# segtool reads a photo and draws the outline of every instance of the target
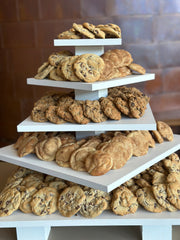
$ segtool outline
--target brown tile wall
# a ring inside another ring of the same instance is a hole
[[[81,23],[85,21],[91,22],[95,24],[112,22],[118,24],[122,30],[123,44],[121,47],[131,52],[136,62],[143,65],[148,71],[156,73],[156,80],[137,85],[148,94],[151,96],[151,106],[156,119],[166,120],[167,119],[180,119],[180,33],[179,29],[180,21],[180,0],[174,0],[169,1],[163,0],[138,0],[134,1],[128,0],[65,0],[7,0],[1,1],[0,10],[0,70],[1,81],[0,108],[0,140],[5,142],[12,141],[17,137],[16,125],[28,116],[32,108],[34,101],[44,94],[48,89],[44,87],[27,86],[26,82],[26,78],[31,77],[35,74],[38,67],[54,50],[61,49],[53,46],[53,39],[61,32],[70,28],[73,22]]]

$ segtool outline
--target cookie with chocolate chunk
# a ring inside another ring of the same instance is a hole
[[[97,81],[100,77],[102,70],[103,72],[104,67],[104,63],[103,59],[99,56],[95,54],[81,54],[77,59],[74,64],[74,70],[77,77],[82,81],[90,83]]]
[[[103,97],[99,99],[99,101],[101,105],[102,110],[107,117],[114,120],[120,120],[121,118],[121,113],[116,107],[113,102],[114,101],[109,100],[111,99],[107,97],[108,98]]]
[[[66,217],[70,217],[77,213],[80,210],[83,203],[85,199],[85,195],[83,190],[78,186],[74,185],[76,186],[68,187],[65,189],[63,191],[59,196],[57,204],[58,209],[60,214]]]
[[[92,100],[86,100],[83,105],[83,107],[84,115],[88,118],[92,120],[92,121],[97,123],[102,122],[107,120],[107,118],[104,114],[101,108],[101,106],[98,100],[90,101]]]
[[[82,24],[79,24],[73,23],[73,28],[82,35],[86,37],[87,38],[94,39],[95,37],[95,35],[87,29],[85,27],[84,28]]]

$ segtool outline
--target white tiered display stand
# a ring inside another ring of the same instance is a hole
[[[76,226],[142,226],[142,240],[157,240],[161,239],[166,240],[172,240],[172,225],[180,225],[180,212],[173,212],[151,213],[139,207],[138,211],[134,214],[123,216],[118,216],[109,211],[105,211],[99,216],[93,219],[87,219],[78,214],[70,218],[64,217],[57,213],[52,214],[48,216],[39,217],[32,214],[25,214],[19,211],[14,212],[11,216],[0,218],[0,228],[16,228],[17,236],[17,240],[47,240],[50,232],[51,227]],[[22,158],[18,157],[16,152],[11,145],[0,149],[0,154],[1,160],[20,166],[26,167],[31,169],[71,181],[87,186],[109,192],[118,186],[159,161],[176,151],[180,149],[180,136],[175,134],[173,142],[165,142],[161,144],[156,144],[155,148],[150,148],[147,155],[140,157],[133,157],[128,161],[124,167],[118,170],[112,170],[102,176],[95,177],[83,172],[78,172],[71,169],[58,167],[55,162],[47,162],[39,160],[32,154]],[[134,130],[156,130],[156,123],[149,104],[143,117],[139,119],[132,119],[124,117],[119,121],[110,120],[102,123],[89,123],[85,125],[67,123],[58,125],[50,123],[41,123],[31,122],[30,116],[17,126],[18,132],[63,131],[76,132],[77,139],[107,131]],[[80,100],[95,100],[108,95],[108,88],[113,87],[141,82],[155,79],[155,75],[148,73],[144,75],[132,75],[122,78],[99,82],[91,83],[60,81],[55,81],[47,79],[39,80],[32,78],[27,78],[27,84],[74,89],[75,93],[75,99]],[[100,55],[104,53],[104,46],[113,45],[121,45],[121,39],[64,39],[62,40],[54,39],[54,46],[75,46],[75,55],[80,55],[84,53],[93,53]]]

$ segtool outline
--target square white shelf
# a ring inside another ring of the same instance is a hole
[[[137,74],[129,75],[125,77],[120,78],[116,78],[109,80],[103,81],[99,81],[92,83],[80,82],[62,81],[58,81],[46,79],[41,79],[43,80],[32,78],[27,78],[27,84],[32,85],[42,86],[55,87],[71,89],[83,90],[88,91],[95,91],[109,88],[114,87],[120,86],[137,83],[147,81],[156,79],[155,78],[155,74],[153,73],[147,73],[143,75]]]
[[[136,213],[123,216],[119,216],[115,214],[109,210],[104,211],[101,215],[95,218],[91,219],[85,218],[78,214],[71,217],[70,218],[61,216],[58,212],[54,213],[50,215],[42,216],[37,216],[33,214],[28,214],[22,213],[19,209],[11,215],[7,217],[0,217],[0,228],[29,227],[49,227],[47,226],[55,227],[60,226],[58,227],[71,226],[128,226],[155,225],[160,226],[165,225],[167,228],[167,225],[180,225],[180,211],[175,212],[171,212],[165,211],[161,213],[152,213],[147,211],[140,207],[139,207]]]
[[[155,148],[149,148],[148,154],[140,157],[131,157],[123,167],[117,170],[111,170],[104,175],[100,176],[92,176],[85,172],[81,172],[75,171],[70,168],[64,168],[57,165],[55,161],[50,162],[39,160],[34,154],[30,154],[22,158],[18,157],[17,152],[12,145],[7,146],[0,149],[0,156],[1,160],[20,166],[35,170],[43,173],[58,177],[83,185],[87,186],[107,192],[111,191],[123,183],[141,172],[154,164],[180,149],[180,135],[174,135],[174,140],[171,142],[166,142],[166,141],[161,144],[156,144]]]
[[[120,38],[107,38],[105,39],[54,39],[54,46],[81,46],[79,47],[88,46],[104,46],[121,45],[122,43],[122,39]]]
[[[39,132],[43,131],[46,132],[57,131],[70,132],[74,131],[78,132],[87,131],[91,132],[94,131],[102,131],[100,132],[109,131],[131,130],[156,130],[156,122],[155,120],[149,104],[148,103],[145,113],[142,117],[138,119],[126,117],[127,116],[122,116],[122,119],[118,121],[114,120],[108,120],[104,122],[100,123],[95,123],[91,122],[87,124],[69,123],[59,124],[55,124],[50,122],[46,122],[42,123],[32,121],[30,116],[18,125],[17,126],[17,131],[20,132],[34,132],[38,131]]]

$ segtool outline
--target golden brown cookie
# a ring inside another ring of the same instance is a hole
[[[87,156],[91,153],[96,151],[95,148],[91,147],[83,147],[83,146],[79,148],[72,153],[70,159],[70,166],[73,170],[80,171],[86,171],[85,163]]]
[[[119,110],[121,112],[125,115],[128,116],[130,116],[130,110],[129,106],[128,101],[124,100],[120,97],[115,97],[114,99],[114,103],[115,105]]]
[[[57,74],[57,68],[55,68],[52,70],[51,71],[49,74],[49,79],[57,81],[64,81],[65,79],[61,77]]]
[[[141,74],[145,74],[146,72],[145,68],[144,68],[140,65],[135,63],[131,63],[128,67],[132,70],[137,72]]]
[[[85,161],[85,167],[88,173],[89,173],[94,176],[98,176],[103,175],[109,171],[112,167],[113,163],[111,155],[108,153],[104,153],[104,152],[100,150],[96,150],[88,155]]]
[[[64,144],[64,145],[60,147],[56,154],[56,159],[55,159],[57,164],[62,167],[69,167],[70,169],[70,159],[71,155],[75,150],[79,148],[79,145],[76,143],[67,143],[69,144]]]
[[[29,154],[34,152],[36,144],[38,143],[38,138],[35,136],[29,136],[25,138],[24,138],[22,142],[17,151],[19,157],[23,157]]]
[[[157,121],[157,129],[161,136],[165,139],[169,141],[172,141],[174,137],[173,134],[173,132],[170,126],[164,122],[160,121]]]
[[[115,69],[116,68],[128,66],[132,63],[133,60],[131,54],[127,51],[123,49],[111,49],[113,50],[109,50],[105,52],[105,53],[101,55],[101,57],[104,61],[108,60],[112,62]]]
[[[53,213],[57,210],[57,205],[58,193],[56,189],[54,188],[48,187],[44,187],[38,191],[33,195],[32,200],[30,203],[32,210],[33,213],[39,216],[43,216],[52,214]]]
[[[77,59],[74,64],[74,71],[77,77],[82,81],[84,81],[90,83],[97,81],[100,77],[102,70],[103,72],[104,67],[104,63],[103,59],[99,56],[95,54],[90,54],[83,54],[77,58]]]
[[[83,190],[78,186],[71,186],[73,187],[68,187],[65,189],[63,191],[59,196],[57,206],[60,214],[66,217],[70,217],[77,213],[80,210],[83,203],[85,199],[85,195]]]
[[[144,136],[141,131],[133,131],[126,136],[131,139],[133,144],[132,143],[133,149],[133,155],[136,156],[142,156],[147,154],[149,148],[149,144],[145,137]]]
[[[25,188],[21,193],[21,201],[19,207],[20,210],[25,213],[31,213],[32,211],[30,203],[34,194],[38,191],[37,190],[35,186],[30,186],[32,187]]]
[[[81,101],[74,101],[69,107],[68,109],[69,111],[72,115],[75,121],[80,124],[86,124],[90,122],[90,119],[86,117],[85,116],[83,112],[83,103],[82,105]]]
[[[112,101],[108,98],[103,97],[99,99],[100,105],[101,103],[101,108],[105,115],[109,118],[115,120],[120,120],[121,118],[121,114],[119,110],[118,112],[118,110],[114,104],[113,101]]]
[[[37,122],[46,122],[47,120],[46,115],[46,111],[50,105],[48,104],[43,104],[39,103],[38,105],[34,106],[33,110],[32,108],[31,117],[32,121]]]
[[[74,29],[72,28],[59,34],[58,35],[58,39],[80,39],[81,37],[81,35]]]
[[[161,143],[165,142],[164,141],[163,138],[160,133],[156,130],[152,130],[152,135],[156,142]]]
[[[87,38],[94,39],[95,37],[95,35],[87,29],[82,26],[84,25],[80,24],[73,23],[73,28],[82,35],[86,37]]]
[[[120,186],[120,187],[116,189],[113,193],[112,201],[111,204],[111,208],[112,210],[115,214],[123,216],[123,215],[132,214],[136,212],[138,208],[138,203],[137,198],[128,188],[124,186]]]
[[[47,67],[42,66],[44,67],[41,68],[37,70],[40,71],[33,77],[36,79],[43,79],[47,77],[50,72],[54,69],[54,66],[53,66],[49,64]]]
[[[59,137],[52,137],[38,143],[35,148],[35,152],[38,158],[45,161],[53,161],[55,159],[56,153],[61,145],[61,141]]]
[[[90,101],[92,100],[86,100],[83,105],[83,109],[84,113],[85,116],[90,119],[94,122],[99,123],[97,122],[102,122],[107,120],[107,118],[102,111],[101,106],[98,100]]]
[[[53,123],[57,124],[61,124],[66,122],[65,120],[60,117],[57,113],[58,106],[49,106],[47,110],[46,111],[45,115],[47,119],[48,120]]]
[[[105,36],[105,33],[104,32],[99,29],[101,28],[98,28],[94,25],[87,22],[85,22],[84,24],[83,22],[83,27],[84,27],[94,34],[96,38],[103,38],[104,40]]]
[[[180,191],[180,182],[177,181],[177,182],[168,183],[167,186],[167,196],[168,196],[167,198],[170,203],[178,209],[180,209],[180,199],[179,195]]]
[[[136,191],[136,195],[138,200],[138,203],[142,206],[148,211],[156,213],[161,213],[159,212],[165,211],[165,208],[160,205],[159,204],[156,200],[155,198],[151,187],[143,187],[145,188],[141,188]]]
[[[152,190],[155,198],[158,203],[163,207],[169,211],[172,212],[177,211],[177,208],[172,205],[168,200],[167,189],[167,185],[165,184],[157,184],[159,185],[152,186]]]
[[[0,217],[8,216],[10,215],[19,208],[20,203],[21,199],[21,193],[15,188],[11,188],[4,191],[0,194]]]
[[[81,81],[80,80],[77,76],[74,71],[74,64],[78,58],[80,56],[71,56],[73,57],[69,57],[65,59],[64,59],[61,65],[61,69],[62,73],[67,80],[75,82]]]
[[[104,24],[106,25],[100,24],[96,26],[96,27],[100,29],[101,31],[105,32],[106,36],[105,34],[105,38],[121,38],[121,30],[118,25],[110,23],[108,24]]]

